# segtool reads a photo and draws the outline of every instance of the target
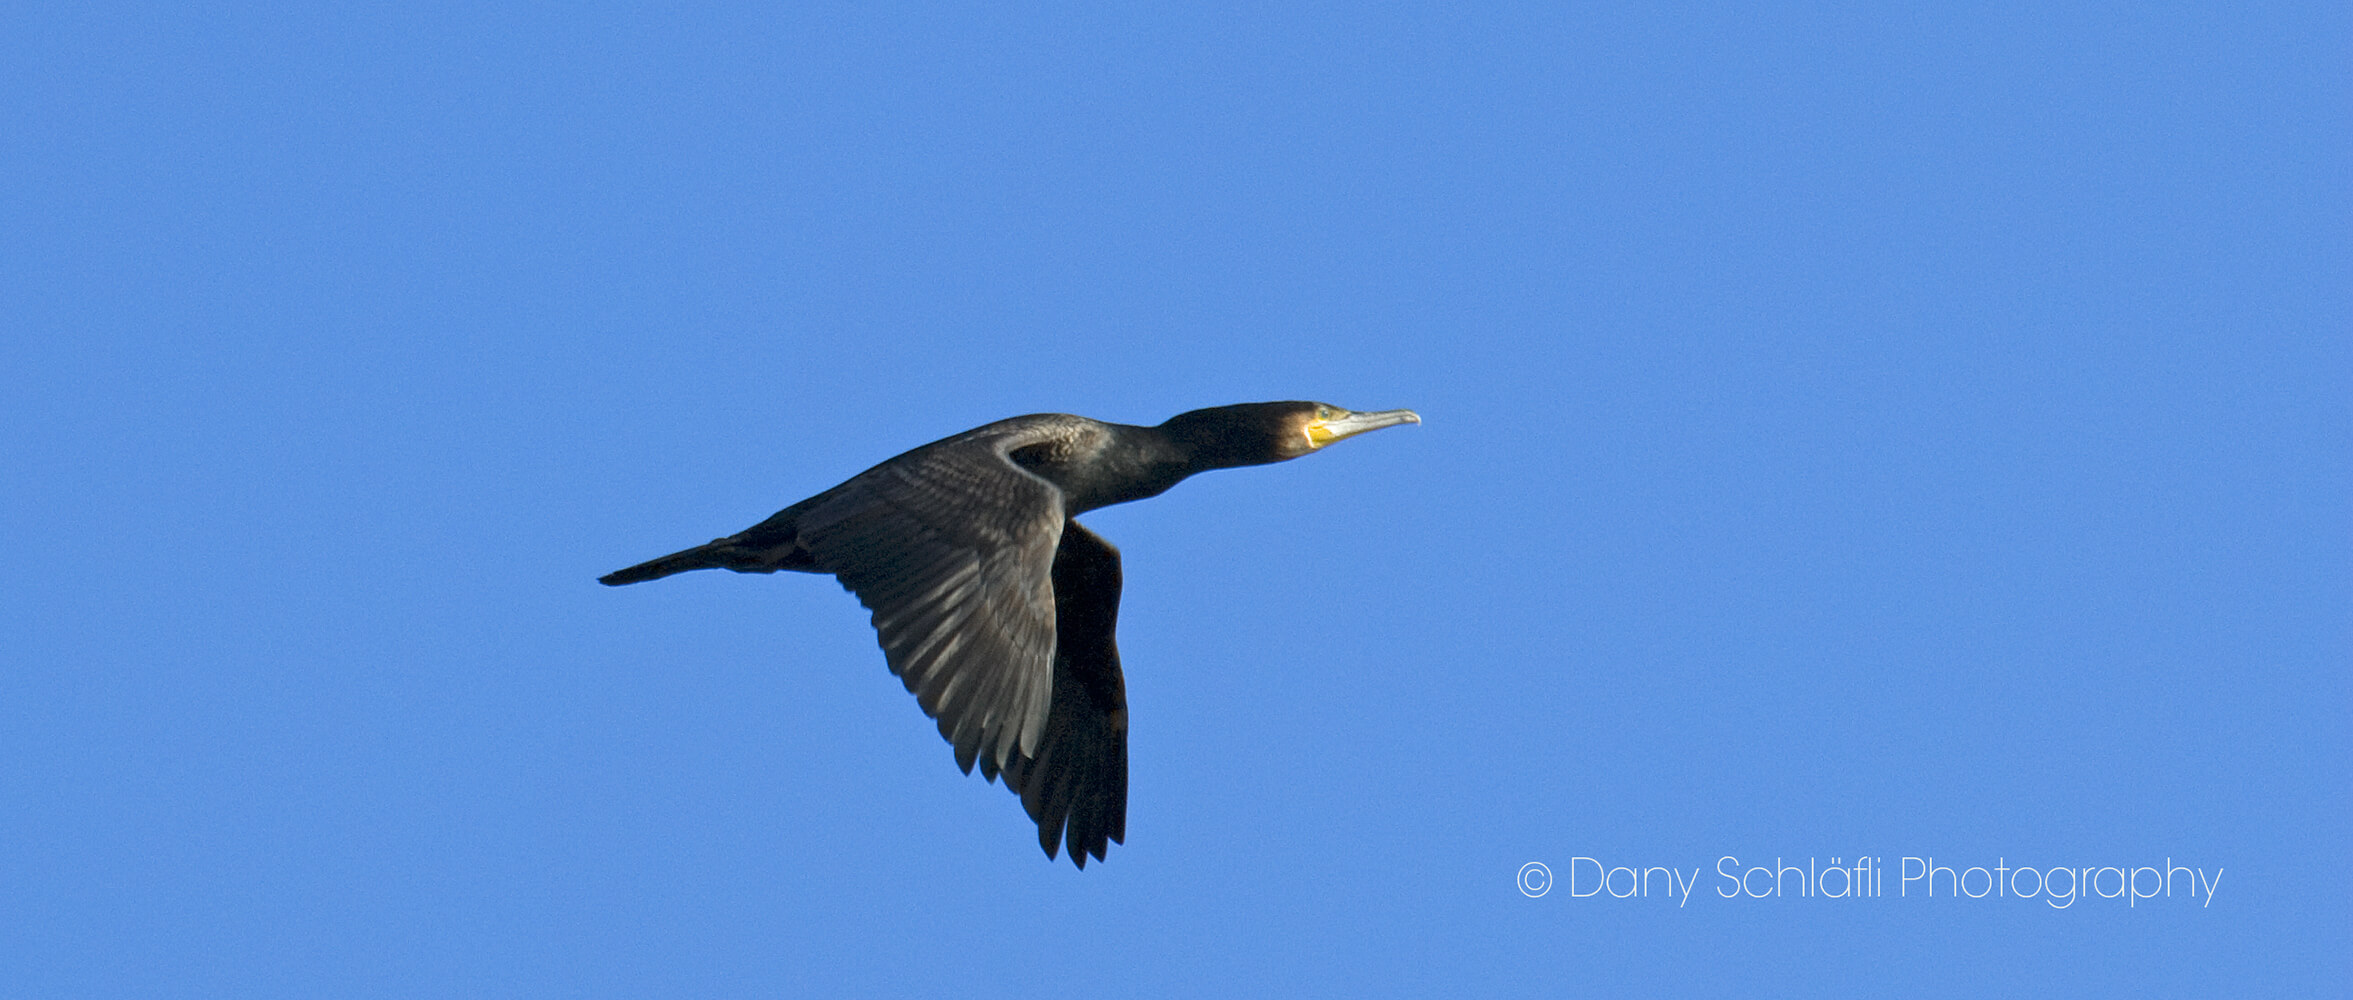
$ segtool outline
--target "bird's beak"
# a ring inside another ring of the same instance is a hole
[[[1320,448],[1336,441],[1374,430],[1405,423],[1420,423],[1420,417],[1411,409],[1371,412],[1343,412],[1331,418],[1311,420],[1307,428],[1307,436],[1314,446]]]

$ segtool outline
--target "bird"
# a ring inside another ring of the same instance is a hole
[[[618,587],[700,569],[831,574],[867,608],[889,668],[917,698],[967,775],[975,767],[1019,796],[1050,862],[1062,844],[1078,869],[1105,857],[1108,842],[1124,843],[1127,805],[1127,705],[1115,631],[1123,580],[1119,551],[1074,518],[1098,508],[1157,496],[1197,472],[1288,461],[1366,432],[1421,420],[1412,409],[1355,412],[1320,402],[1288,401],[1229,405],[1183,412],[1153,427],[1115,423],[1066,414],[1036,414],[1000,420],[905,452],[729,536],[607,574],[599,582]]]

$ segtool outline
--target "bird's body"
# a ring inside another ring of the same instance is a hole
[[[1317,403],[1261,403],[1191,411],[1155,427],[1115,424],[1064,414],[1041,414],[998,421],[904,453],[731,536],[609,574],[600,582],[619,586],[704,567],[749,572],[796,571],[833,574],[869,608],[887,661],[937,724],[966,772],[975,765],[1020,795],[1050,858],[1064,841],[1078,866],[1124,838],[1127,716],[1115,634],[1121,579],[1118,551],[1071,518],[1086,511],[1158,495],[1197,471],[1293,459],[1349,435],[1420,419],[1409,411],[1358,414]]]

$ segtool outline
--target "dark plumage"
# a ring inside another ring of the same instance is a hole
[[[1290,460],[1351,435],[1420,419],[1407,409],[1359,414],[1311,401],[1230,405],[1181,414],[1155,427],[1114,424],[1059,413],[1006,419],[906,452],[734,535],[609,574],[600,582],[618,586],[706,567],[764,573],[782,570],[832,574],[868,608],[887,661],[948,740],[962,769],[1005,781],[1038,825],[1041,845],[1051,859],[1062,842],[1079,868],[1125,837],[1127,715],[1115,633],[1122,574],[1117,550],[1072,519],[1087,510],[1157,495],[1198,471]]]

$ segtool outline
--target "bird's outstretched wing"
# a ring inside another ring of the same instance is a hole
[[[1059,488],[1014,464],[1009,454],[1051,430],[992,425],[918,449],[884,463],[781,515],[816,567],[833,574],[868,607],[888,664],[939,725],[965,771],[984,753],[996,770],[1020,756],[1035,755],[1048,724],[1056,647],[1055,556],[1066,520]]]
[[[1064,526],[1052,570],[1058,609],[1051,706],[1034,754],[1015,755],[1002,766],[1005,785],[1020,795],[1025,809],[1038,825],[1041,846],[1051,858],[1065,839],[1071,860],[1082,869],[1089,855],[1102,860],[1109,842],[1123,842],[1127,795],[1126,712],[1123,678],[1115,641],[1116,618],[1123,584],[1118,550],[1073,520]],[[984,777],[997,777],[988,760],[981,761]]]

